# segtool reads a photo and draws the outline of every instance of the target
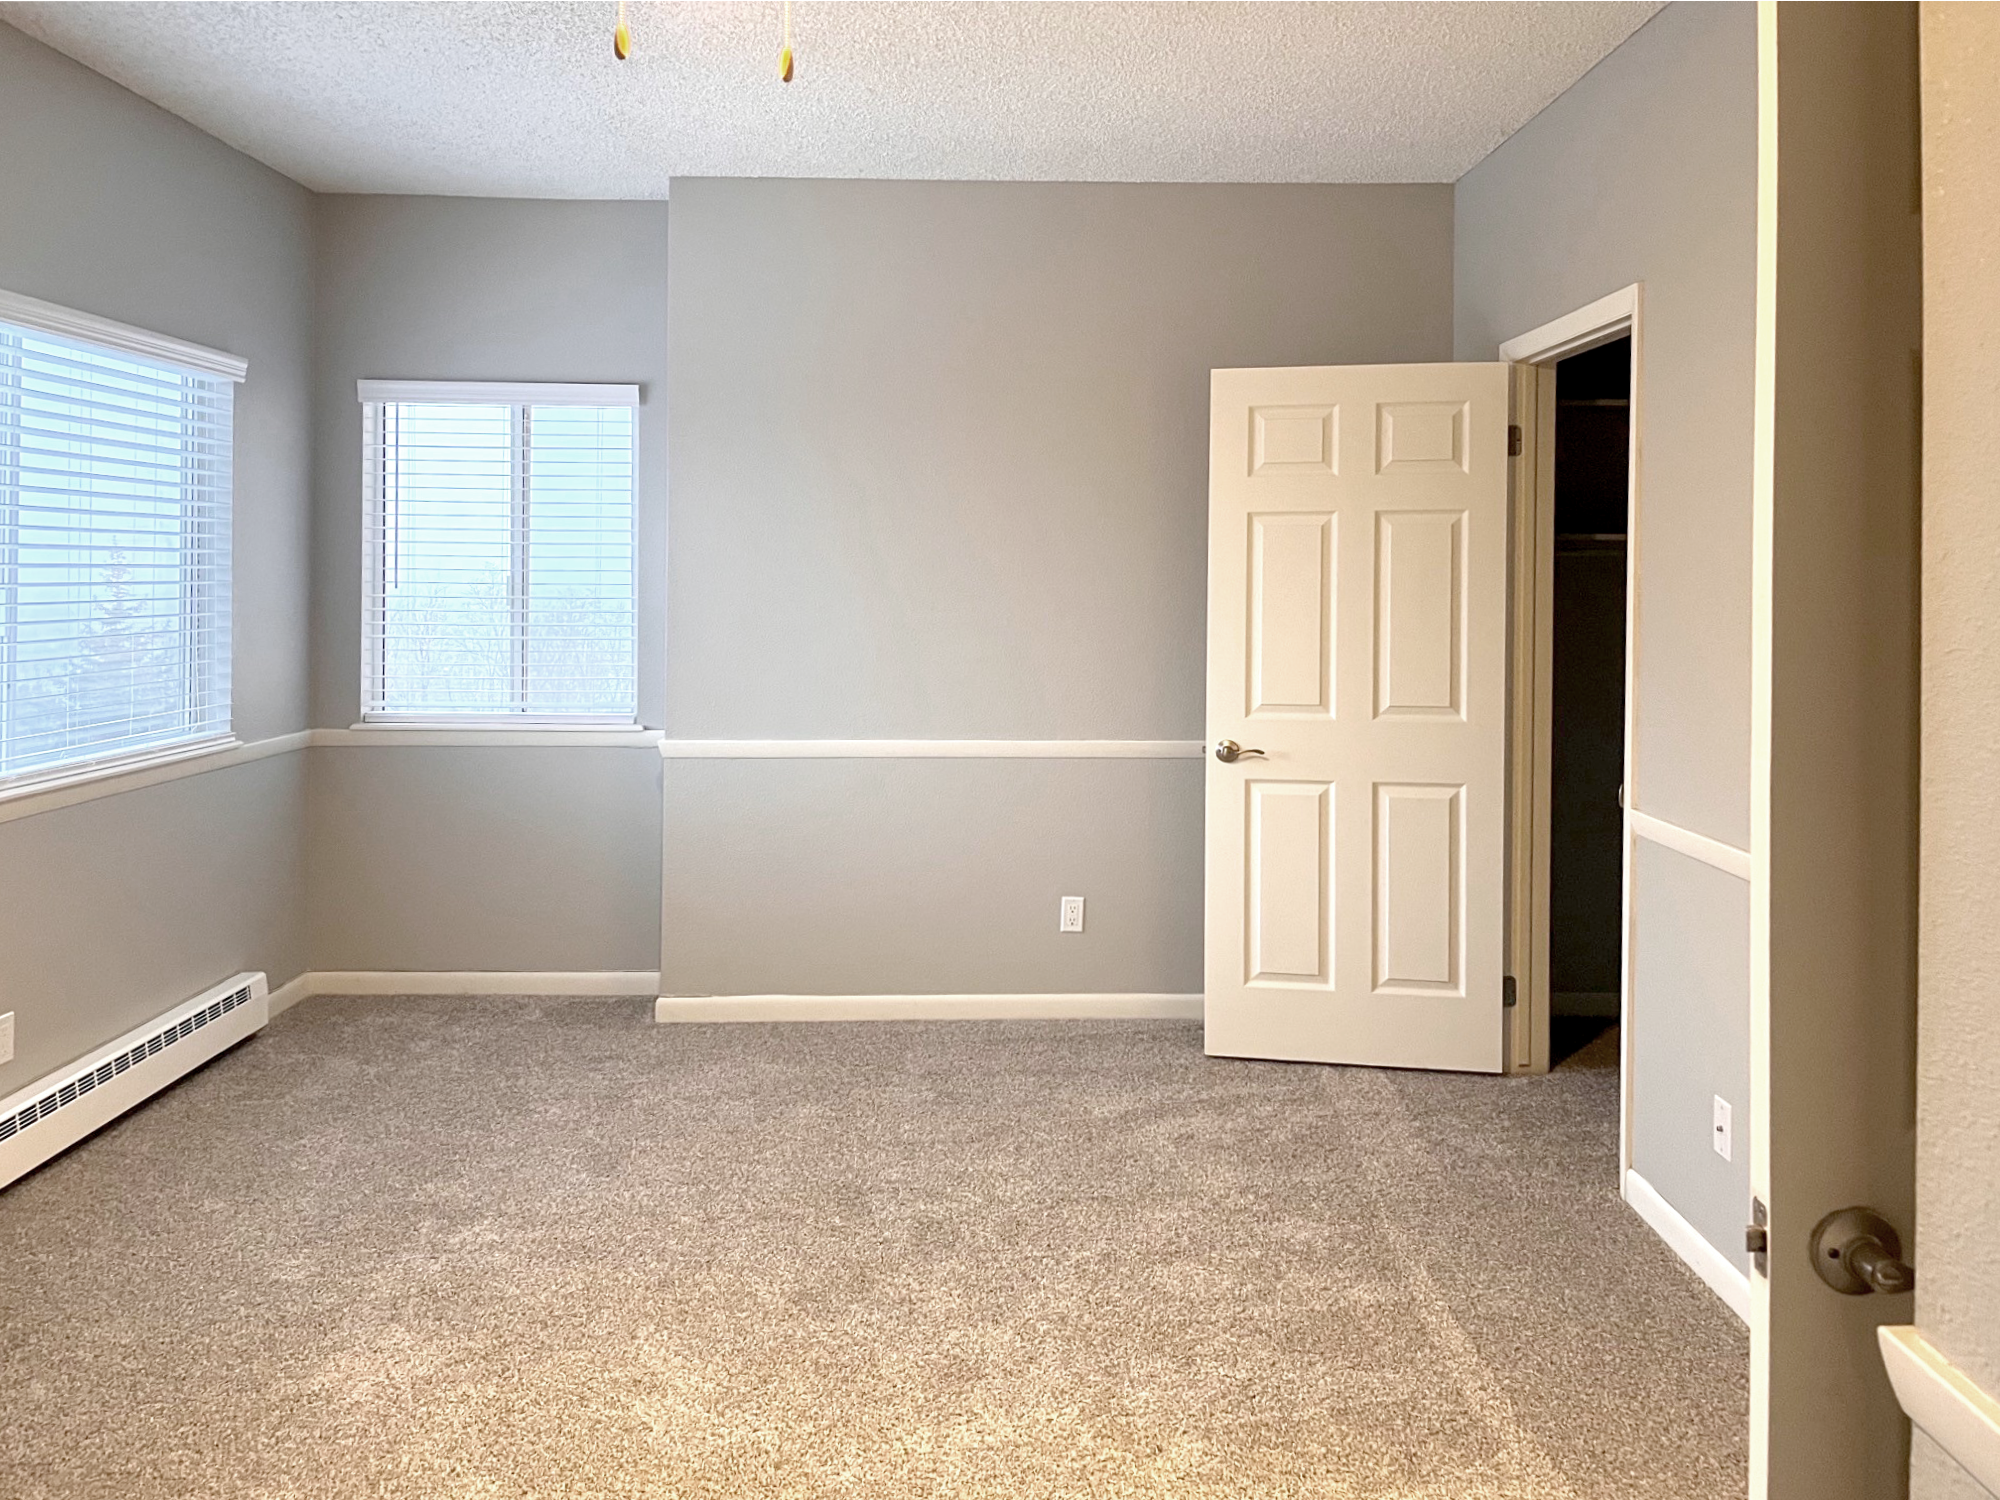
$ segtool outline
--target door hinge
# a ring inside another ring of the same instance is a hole
[[[1509,457],[1522,455],[1524,439],[1522,426],[1515,424],[1510,424],[1508,428],[1508,453]]]
[[[1768,1215],[1766,1207],[1760,1199],[1752,1197],[1752,1220],[1745,1230],[1745,1248],[1752,1258],[1754,1267],[1759,1274],[1768,1276],[1768,1252],[1769,1248]]]
[[[1516,982],[1514,976],[1508,975],[1503,977],[1503,1008],[1511,1009],[1516,1007],[1517,999]]]

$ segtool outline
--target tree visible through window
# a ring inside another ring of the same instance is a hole
[[[230,506],[233,379],[0,320],[0,783],[37,779],[88,763],[122,760],[190,742],[227,737],[230,726],[229,609]]]
[[[367,575],[364,717],[371,719],[632,722],[636,712],[633,505],[634,410],[633,406],[519,401],[384,400],[367,402]]]

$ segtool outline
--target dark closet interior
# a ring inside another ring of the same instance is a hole
[[[1629,336],[1565,359],[1557,365],[1553,633],[1550,957],[1551,1012],[1554,1017],[1616,1017],[1621,975],[1622,814],[1620,802],[1624,749],[1624,699],[1631,346]]]

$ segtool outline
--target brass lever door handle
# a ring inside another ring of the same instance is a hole
[[[1226,764],[1232,763],[1245,758],[1267,758],[1264,752],[1258,749],[1246,749],[1233,740],[1225,739],[1219,741],[1215,749],[1216,758]]]

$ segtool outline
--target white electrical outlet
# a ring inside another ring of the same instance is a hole
[[[1732,1106],[1718,1095],[1713,1100],[1712,1143],[1714,1151],[1725,1160],[1732,1160]]]
[[[15,1012],[0,1013],[0,1064],[10,1062],[14,1055]]]
[[[1079,896],[1061,897],[1059,931],[1066,933],[1081,933],[1084,929],[1084,898]]]

